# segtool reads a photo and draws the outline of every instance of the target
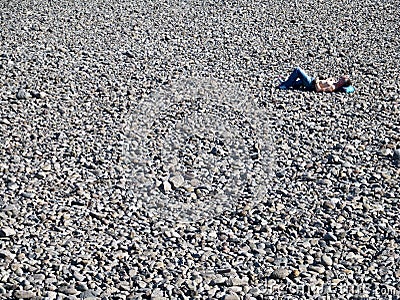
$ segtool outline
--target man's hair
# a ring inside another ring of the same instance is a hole
[[[351,85],[352,85],[352,83],[350,79],[347,79],[344,85],[342,86],[347,87]]]

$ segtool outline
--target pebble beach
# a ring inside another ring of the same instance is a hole
[[[334,1],[234,1],[164,0],[148,1],[108,0],[66,1],[11,0],[0,3],[0,299],[230,299],[400,299],[400,23],[400,5],[396,0]],[[287,77],[297,65],[313,76],[350,75],[356,93],[322,93],[277,89],[279,76]]]

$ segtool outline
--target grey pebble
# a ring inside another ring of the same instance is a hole
[[[60,293],[68,295],[75,295],[79,293],[78,289],[77,291],[73,286],[62,286],[60,287],[56,290]]]
[[[322,261],[323,265],[327,266],[331,266],[333,265],[333,261],[331,257],[325,254],[323,254],[321,258],[321,263]]]
[[[32,199],[35,197],[35,194],[31,192],[23,192],[22,191],[21,196],[25,198]]]
[[[31,291],[19,290],[15,290],[13,294],[16,299],[31,299],[35,297],[36,295],[37,294]]]
[[[162,184],[162,190],[166,193],[167,193],[172,191],[172,186],[170,182],[168,181],[164,181]]]
[[[330,241],[336,241],[338,240],[336,236],[337,235],[335,235],[331,232],[329,232],[325,234],[323,238],[325,239],[323,240]]]
[[[45,292],[45,299],[49,300],[53,300],[57,298],[57,292],[52,291],[49,291]]]
[[[325,268],[323,266],[317,265],[312,265],[308,267],[308,270],[311,271],[316,272],[320,274],[326,273],[325,272]]]
[[[400,160],[400,149],[397,149],[393,150],[393,159],[396,160]]]
[[[13,260],[16,256],[16,255],[7,250],[0,250],[0,259],[4,259]]]
[[[79,297],[82,299],[92,300],[97,298],[100,294],[99,291],[93,290],[86,290],[88,291],[84,291],[80,293]]]
[[[170,178],[169,181],[175,189],[182,187],[184,183],[184,179],[182,175],[178,174],[180,175],[176,175]],[[165,190],[165,185],[164,188]]]
[[[324,208],[330,209],[334,209],[335,208],[335,204],[334,202],[330,200],[328,200],[324,201],[324,205],[323,203]]]
[[[240,297],[235,293],[229,293],[231,294],[227,294],[222,298],[225,300],[240,300]]]
[[[275,270],[274,270],[270,276],[273,279],[284,279],[289,275],[290,271],[284,268],[279,268]]]
[[[75,271],[73,274],[74,278],[78,281],[84,281],[85,277],[85,276]]]
[[[19,89],[16,95],[16,98],[20,100],[23,100],[27,98],[27,94],[25,90],[21,88],[22,89]]]
[[[0,229],[0,237],[10,237],[15,235],[16,233],[17,232],[13,229],[9,227],[3,227],[1,228]]]

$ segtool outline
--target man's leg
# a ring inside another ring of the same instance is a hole
[[[302,83],[305,88],[311,88],[312,86],[312,84],[313,78],[307,75],[302,69],[298,68],[298,73],[299,79],[300,79]]]
[[[294,69],[292,73],[286,81],[281,84],[281,86],[283,86],[286,88],[294,87],[297,88],[299,87],[299,82],[300,80],[301,84],[307,88],[310,88],[312,85],[312,81],[313,79],[306,74],[301,68],[298,67]]]
[[[281,84],[283,85],[287,88],[293,87],[293,85],[299,77],[300,68],[295,68],[291,74],[286,81]]]
[[[295,81],[296,82],[292,84],[292,87],[295,89],[299,89],[304,85],[302,81],[299,79]]]

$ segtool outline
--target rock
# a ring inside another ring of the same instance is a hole
[[[165,298],[163,296],[163,291],[162,293],[161,289],[157,288],[153,290],[151,294],[151,298],[153,299],[164,300]]]
[[[391,150],[387,148],[383,148],[382,150],[381,148],[380,154],[383,156],[389,156],[392,152]]]
[[[22,191],[21,196],[25,198],[32,199],[35,197],[35,194],[31,192],[23,192]]]
[[[0,286],[0,296],[6,294],[7,292],[7,291],[1,284]]]
[[[279,268],[275,270],[274,270],[270,276],[273,279],[284,279],[288,276],[290,272],[287,269],[283,268]]]
[[[21,88],[22,89],[19,89],[16,95],[16,98],[20,100],[23,100],[27,98],[27,94],[25,90]]]
[[[397,149],[393,150],[393,159],[397,161],[400,160],[400,149]]]
[[[238,277],[232,277],[227,280],[227,285],[230,286],[240,286],[247,285],[248,283],[248,279],[246,278],[242,278],[242,279]]]
[[[4,118],[0,120],[0,124],[4,124],[10,126],[12,125],[10,121],[6,118]]]
[[[97,299],[97,298],[99,294],[95,291],[91,290],[86,290],[88,291],[85,291],[81,293],[80,294],[79,298],[82,299],[89,300],[93,300]]]
[[[50,164],[46,164],[42,166],[41,169],[46,172],[52,171],[50,170],[52,169]]]
[[[169,181],[175,189],[177,189],[183,186],[184,184],[184,179],[182,175],[176,175],[172,177],[169,180]]]
[[[296,278],[294,277],[299,277],[301,272],[297,269],[294,269],[291,274],[292,274],[293,277]]]
[[[223,285],[227,282],[228,278],[220,275],[213,278],[213,280],[211,282],[212,285]]]
[[[330,209],[334,209],[335,208],[335,204],[331,201],[329,200],[324,201],[324,205],[323,203],[324,208]]]
[[[323,238],[325,239],[323,240],[330,241],[336,241],[338,240],[336,236],[331,232],[329,232],[325,234]]]
[[[101,290],[95,290],[91,289],[93,290],[88,290],[81,293],[80,292],[79,298],[82,299],[93,300],[98,298],[101,293]]]
[[[240,297],[235,293],[229,293],[231,294],[227,294],[222,298],[225,300],[240,300]]]
[[[9,227],[2,227],[4,228],[0,228],[0,237],[10,237],[15,235],[16,234],[15,230]]]
[[[224,268],[220,268],[216,270],[216,273],[223,274],[227,274],[232,272],[233,271],[232,268],[228,267],[222,267]]]
[[[172,191],[172,187],[170,183],[168,181],[164,181],[162,184],[162,189],[164,193],[167,193]]]
[[[99,220],[104,222],[105,220],[106,222],[107,215],[99,212],[94,211],[90,211],[89,214],[91,217]]]
[[[37,282],[43,282],[45,279],[46,278],[44,274],[34,274],[33,277],[34,281]]]
[[[57,297],[57,293],[53,291],[49,291],[45,292],[45,295],[48,300],[55,300]]]
[[[16,256],[16,255],[7,250],[0,250],[0,259],[2,259],[13,260]]]
[[[43,92],[33,91],[32,90],[31,95],[32,97],[38,99],[44,99],[46,97],[46,93]]]
[[[333,265],[333,261],[331,257],[330,257],[325,254],[323,254],[321,258],[321,261],[323,265],[327,266],[331,266]]]
[[[16,299],[31,299],[35,297],[36,297],[36,293],[35,293],[31,291],[19,290],[14,291],[14,294],[13,294]]]
[[[17,190],[19,187],[19,185],[15,183],[10,183],[7,185],[8,189],[9,189],[13,191]]]
[[[77,282],[75,286],[78,291],[81,292],[89,290],[89,288],[87,284],[82,282]]]
[[[14,205],[6,205],[6,206],[0,209],[0,211],[7,212],[12,212],[13,214],[17,214],[18,212],[18,207]]]
[[[74,278],[78,281],[83,281],[85,280],[85,276],[84,276],[81,274],[75,271],[73,274]]]
[[[57,289],[58,292],[66,295],[75,295],[79,293],[79,291],[78,291],[72,286],[62,286]]]
[[[316,272],[320,274],[326,273],[325,272],[325,268],[323,266],[317,265],[312,265],[308,267],[308,270],[311,271]]]

